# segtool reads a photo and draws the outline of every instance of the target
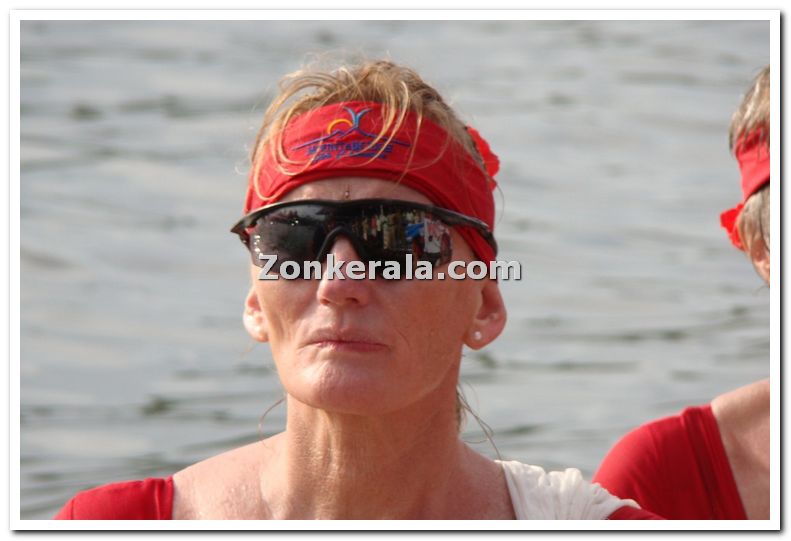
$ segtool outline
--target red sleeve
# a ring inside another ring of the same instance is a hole
[[[608,453],[593,478],[593,482],[599,483],[611,493],[623,499],[634,499],[644,508],[656,511],[659,503],[654,498],[657,493],[663,493],[662,482],[661,452],[657,448],[652,433],[652,425],[644,425],[623,436]]]
[[[62,507],[54,519],[59,520],[167,520],[172,518],[173,487],[171,478],[164,479],[152,478],[141,481],[132,481],[109,484],[79,493]]]
[[[618,509],[607,518],[609,520],[664,520],[663,518],[649,511],[628,506],[625,506]]]
[[[74,517],[73,508],[75,497],[68,501],[61,509],[56,515],[53,519],[56,520],[72,520]]]
[[[667,519],[717,520],[746,518],[715,419],[709,405],[687,408],[679,415],[663,418],[644,425],[624,436],[606,456],[593,480],[618,497],[637,501],[641,507]]]

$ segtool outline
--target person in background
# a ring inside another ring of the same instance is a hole
[[[669,519],[768,519],[770,507],[769,495],[770,475],[769,449],[770,427],[770,389],[768,380],[762,380],[718,396],[710,404],[687,408],[679,414],[645,424],[623,437],[606,456],[593,479],[619,497],[636,499],[642,507]],[[769,133],[770,121],[769,66],[759,73],[734,114],[730,129],[730,147],[740,166],[743,201],[736,207],[721,214],[721,222],[733,244],[747,255],[757,273],[768,286],[770,277],[770,146]]]

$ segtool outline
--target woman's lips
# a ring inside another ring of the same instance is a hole
[[[353,352],[364,353],[381,351],[387,348],[383,344],[371,342],[363,341],[332,339],[323,339],[323,340],[312,342],[310,345],[323,349],[342,352]]]
[[[386,349],[386,346],[368,334],[360,331],[356,331],[346,330],[342,331],[325,329],[313,333],[307,341],[309,345],[323,349],[347,352],[374,352]]]

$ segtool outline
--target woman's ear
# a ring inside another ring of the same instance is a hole
[[[761,237],[757,237],[749,244],[749,256],[758,274],[766,283],[768,285],[770,281],[770,256],[769,251]]]
[[[487,280],[480,292],[481,302],[470,326],[465,336],[464,343],[472,349],[477,350],[487,345],[499,336],[505,326],[507,317],[505,306],[496,280]]]
[[[243,316],[244,327],[252,338],[259,342],[268,342],[268,335],[265,317],[262,310],[254,287],[251,287],[245,301]]]

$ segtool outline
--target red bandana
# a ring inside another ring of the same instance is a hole
[[[751,196],[770,180],[770,162],[769,147],[761,137],[761,133],[757,130],[738,140],[735,149],[735,155],[740,166],[743,195],[743,201],[735,207],[722,213],[720,219],[722,227],[726,229],[732,243],[739,249],[744,249],[740,239],[736,224],[745,202]]]
[[[388,109],[381,103],[357,101],[331,104],[302,114],[291,120],[285,129],[282,145],[285,160],[275,158],[270,145],[260,150],[263,154],[258,169],[251,169],[244,213],[275,203],[292,190],[304,184],[328,178],[343,177],[368,177],[399,182],[427,196],[433,204],[483,220],[493,231],[495,210],[492,192],[496,184],[493,178],[499,167],[499,161],[475,129],[467,128],[484,160],[485,173],[474,158],[443,129],[434,123],[411,112],[406,113],[400,128],[381,138],[377,138],[388,115]],[[459,227],[459,232],[480,260],[493,261],[496,255],[491,247],[473,228]]]

